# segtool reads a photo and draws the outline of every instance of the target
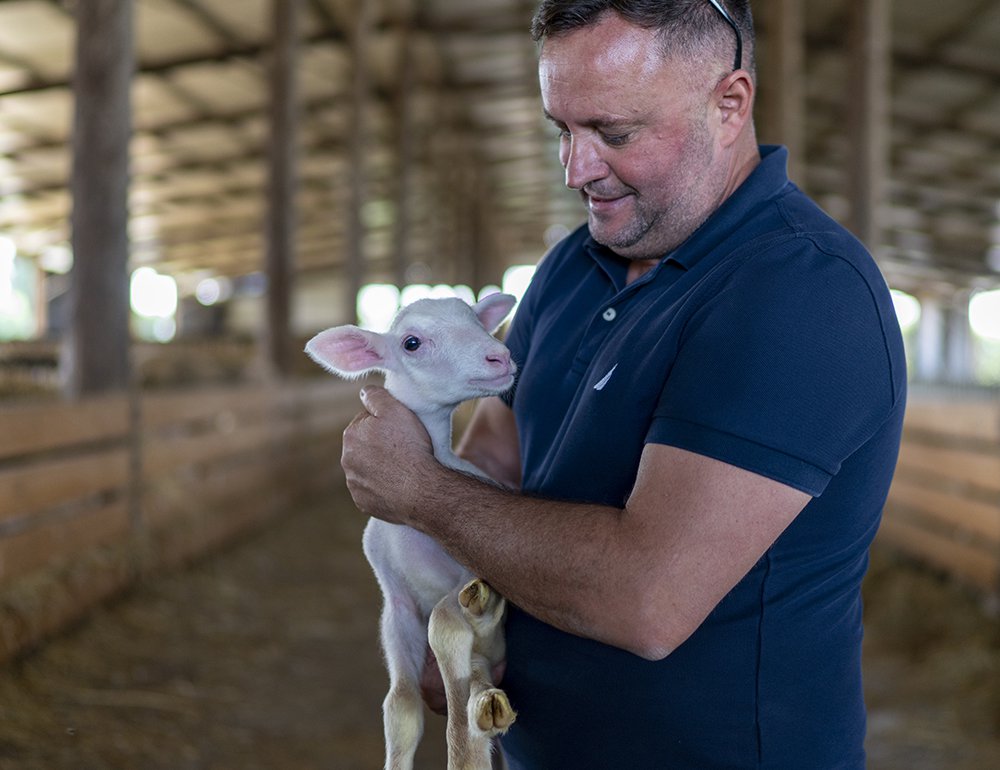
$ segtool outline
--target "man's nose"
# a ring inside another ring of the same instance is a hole
[[[607,166],[601,157],[593,141],[581,136],[571,136],[564,139],[561,151],[561,159],[565,172],[565,183],[568,188],[578,190],[583,188],[586,184],[602,178],[607,175]]]

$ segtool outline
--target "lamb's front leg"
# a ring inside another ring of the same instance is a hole
[[[390,688],[383,702],[384,733],[386,746],[385,770],[412,770],[415,752],[422,736],[424,724],[423,702],[420,690],[420,677],[425,658],[426,630],[415,604],[400,597],[386,596],[381,621],[381,639],[390,681]]]
[[[448,751],[448,770],[491,770],[490,741],[479,729],[470,729],[468,709],[470,698],[470,685],[473,675],[473,656],[474,632],[458,602],[458,590],[451,592],[436,605],[431,615],[428,632],[428,638],[444,682],[448,711],[447,733]]]

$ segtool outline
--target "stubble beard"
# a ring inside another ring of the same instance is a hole
[[[637,188],[629,187],[632,196],[633,210],[631,219],[617,231],[601,232],[601,223],[591,215],[587,216],[591,234],[594,240],[627,259],[650,259],[662,257],[680,246],[708,218],[718,205],[718,198],[711,184],[700,183],[712,167],[713,153],[707,138],[707,127],[702,119],[692,119],[682,155],[682,166],[671,174],[672,178],[691,180],[691,184],[675,189],[672,199],[665,204],[647,200]]]
[[[648,219],[642,209],[637,193],[633,192],[632,197],[635,209],[635,213],[628,223],[622,228],[608,232],[604,232],[599,218],[589,214],[589,227],[592,237],[599,243],[616,252],[630,249],[641,241],[649,231],[652,224]]]
[[[601,223],[592,216],[589,217],[589,229],[594,240],[610,249],[621,257],[632,260],[642,260],[663,257],[685,239],[686,235],[679,237],[670,233],[670,226],[664,227],[660,224],[668,221],[676,213],[672,210],[652,210],[645,205],[638,193],[633,193],[634,213],[630,220],[622,227],[616,230],[606,232],[602,231]]]

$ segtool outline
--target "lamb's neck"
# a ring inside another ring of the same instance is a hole
[[[425,410],[417,409],[415,412],[427,430],[431,440],[435,457],[444,464],[454,467],[458,461],[452,449],[452,419],[455,406],[449,407],[439,407]]]

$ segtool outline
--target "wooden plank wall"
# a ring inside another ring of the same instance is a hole
[[[358,409],[357,386],[327,379],[274,387],[234,387],[150,393],[135,401],[124,395],[77,402],[0,406],[0,662],[85,614],[93,606],[149,572],[203,553],[341,483],[338,452],[342,428]]]
[[[905,420],[903,441],[896,473],[890,492],[879,538],[989,595],[1000,595],[1000,400],[977,398],[958,402],[955,397],[911,395]]]
[[[151,393],[132,403],[126,396],[0,407],[0,662],[83,616],[99,602],[152,571],[194,557],[340,484],[339,445],[343,426],[358,409],[357,385],[327,379],[274,387],[232,387]],[[1000,592],[1000,400],[963,402],[911,396],[898,468],[878,540],[907,552],[989,594]]]

